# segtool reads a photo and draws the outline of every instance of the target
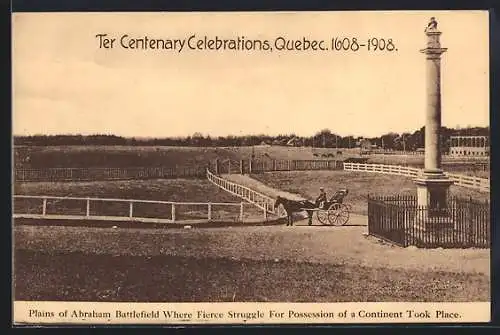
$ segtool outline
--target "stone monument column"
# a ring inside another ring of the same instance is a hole
[[[444,174],[441,168],[441,140],[440,136],[441,128],[441,56],[447,49],[441,47],[439,38],[442,33],[437,28],[437,21],[432,17],[425,31],[427,39],[427,47],[419,51],[426,55],[426,110],[425,133],[425,164],[423,172],[415,181],[417,188],[417,201],[419,206],[424,206],[429,208],[425,219],[431,219],[435,216],[442,216],[443,211],[438,211],[447,207],[448,189],[453,182]]]

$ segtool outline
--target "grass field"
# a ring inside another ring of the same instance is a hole
[[[15,249],[14,258],[14,298],[18,300],[92,301],[203,302],[245,301],[276,302],[410,301],[490,301],[489,252],[484,250],[423,250],[393,247],[363,236],[364,227],[325,228],[321,227],[247,227],[181,230],[183,229],[120,229],[73,227],[44,227],[20,226],[14,228]]]
[[[153,167],[160,166],[171,167],[177,165],[189,167],[189,166],[202,165],[217,158],[224,159],[238,159],[238,155],[231,151],[223,148],[172,147],[158,147],[148,146],[144,147],[126,146],[50,146],[46,147],[29,147],[29,163],[32,168],[67,167],[79,168],[88,167],[140,167],[144,166]]]
[[[348,195],[345,199],[345,202],[351,204],[353,208],[353,213],[367,215],[367,202],[366,198],[368,194],[379,195],[416,195],[416,190],[415,185],[411,178],[402,176],[361,172],[341,171],[294,171],[290,172],[271,172],[252,175],[252,177],[274,188],[297,194],[307,199],[313,200],[318,196],[320,187],[324,187],[329,196],[339,189],[346,188],[350,191]],[[453,195],[462,196],[471,196],[475,199],[485,200],[489,200],[490,194],[461,187],[452,186],[449,192]]]
[[[205,179],[159,179],[155,180],[98,181],[92,182],[39,182],[17,183],[14,187],[14,193],[18,195],[34,195],[84,197],[149,200],[181,202],[196,202],[241,203],[240,199],[217,187]],[[195,219],[206,218],[207,206],[191,205],[177,206],[178,218]],[[137,209],[160,218],[166,215],[168,219],[171,214],[171,208],[166,206],[151,204]],[[213,217],[230,218],[236,220],[240,212],[239,207],[219,207],[213,206]],[[128,204],[111,203],[113,206],[102,207],[97,215],[126,215],[128,210]],[[80,210],[81,214],[85,213],[84,203],[76,204],[75,201],[66,200],[57,202],[57,210],[67,212],[71,210]],[[244,218],[262,218],[262,211],[251,204],[244,204]],[[26,206],[26,204],[19,202],[19,206]]]
[[[359,157],[356,150],[301,147],[271,146],[237,147],[195,147],[133,146],[48,146],[46,147],[27,147],[30,158],[29,163],[32,168],[67,167],[124,167],[141,166],[154,167],[158,166],[171,167],[176,165],[188,167],[193,166],[205,165],[217,158],[221,160],[229,159],[234,160],[249,159],[253,153],[256,160],[263,159],[309,160],[318,159],[337,159],[342,160],[352,157]],[[489,177],[489,171],[483,164],[489,161],[485,159],[461,159],[443,156],[443,168],[447,171],[483,177]],[[417,167],[423,167],[423,155],[386,155],[376,154],[362,157],[368,158],[368,163],[405,165]],[[343,152],[340,156],[337,151]]]

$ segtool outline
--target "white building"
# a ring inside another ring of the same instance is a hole
[[[490,149],[488,136],[450,136],[450,143],[449,151],[450,155],[455,156],[489,156]]]

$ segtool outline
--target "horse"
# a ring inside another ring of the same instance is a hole
[[[292,214],[298,212],[306,211],[308,215],[309,220],[307,224],[312,225],[312,216],[313,212],[306,209],[312,209],[317,208],[315,204],[307,200],[296,201],[287,199],[282,197],[278,196],[274,204],[274,208],[277,209],[282,204],[287,214],[287,222],[286,226],[293,226],[293,221]]]

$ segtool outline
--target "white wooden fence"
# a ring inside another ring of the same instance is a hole
[[[475,189],[480,191],[489,192],[490,190],[490,179],[463,175],[456,174],[446,173],[448,177],[454,181],[455,185]]]
[[[378,173],[399,175],[411,177],[418,177],[422,170],[417,168],[408,167],[393,165],[373,164],[351,163],[344,163],[344,170],[351,171],[357,171]],[[490,192],[490,180],[486,178],[482,178],[476,177],[449,173],[445,172],[445,173],[450,179],[454,181],[455,185],[487,192]]]
[[[182,202],[159,201],[130,199],[92,198],[43,196],[13,195],[14,203],[13,218],[42,219],[85,220],[114,221],[131,221],[149,223],[199,222],[212,221],[215,206],[234,208],[234,212],[237,213],[237,219],[232,221],[243,221],[244,215],[244,203],[226,203]],[[191,206],[204,207],[206,210],[199,211],[198,209],[195,216],[200,217],[195,219],[187,219],[179,218],[179,206]],[[104,215],[95,214],[94,212],[99,210],[95,203],[108,203],[108,210],[113,206],[109,203],[114,203],[115,207],[119,207],[120,214]],[[148,212],[144,210],[135,211],[139,204],[151,204],[157,206]],[[31,207],[16,206],[16,202],[23,200],[31,200]],[[62,205],[61,201],[73,201],[72,205]],[[50,201],[51,206],[49,214],[48,206]],[[59,203],[59,208],[53,205]]]
[[[421,170],[417,168],[408,167],[393,165],[374,164],[352,163],[344,163],[344,170],[351,171],[373,172],[377,173],[388,174],[400,175],[412,177],[417,177]]]
[[[275,201],[270,197],[249,188],[227,180],[214,174],[207,169],[207,179],[214,184],[220,188],[253,204],[259,208],[263,210],[264,219],[268,219],[268,214],[272,214],[282,216],[282,213],[278,213],[274,208]]]

